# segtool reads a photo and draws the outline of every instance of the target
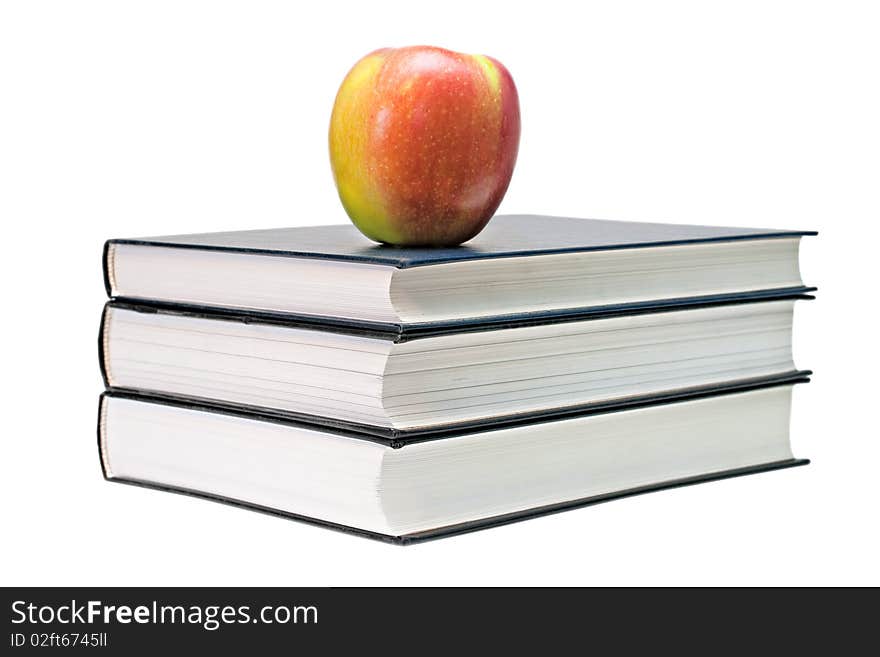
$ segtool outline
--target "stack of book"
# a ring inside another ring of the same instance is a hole
[[[199,496],[400,543],[449,535],[652,490],[797,465],[788,441],[792,385],[808,380],[809,372],[795,369],[791,351],[793,305],[815,289],[803,286],[797,261],[800,238],[809,232],[603,221],[520,215],[496,217],[477,238],[460,248],[416,249],[373,245],[349,225],[110,240],[103,255],[108,296],[100,333],[100,359],[107,390],[101,397],[98,436],[101,462],[106,479]]]

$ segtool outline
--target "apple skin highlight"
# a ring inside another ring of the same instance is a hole
[[[374,241],[403,246],[454,246],[469,240],[483,229],[498,207],[508,187],[516,161],[520,132],[519,98],[512,77],[504,66],[488,56],[461,54],[432,46],[376,50],[358,61],[344,79],[336,97],[330,122],[329,145],[331,164],[340,199],[349,217],[363,234]]]

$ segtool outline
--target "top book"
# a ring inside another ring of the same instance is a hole
[[[401,248],[372,244],[351,225],[275,229],[109,240],[105,246],[104,265],[106,289],[111,297],[180,306],[299,317],[311,321],[387,330],[409,326],[450,327],[632,310],[654,307],[700,304],[806,292],[798,269],[799,238],[815,232],[595,220],[527,215],[496,216],[479,236],[458,248]]]

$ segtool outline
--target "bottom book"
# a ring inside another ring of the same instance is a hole
[[[395,448],[393,444],[276,418],[208,408],[177,399],[108,392],[100,400],[98,439],[102,466],[106,479],[197,496],[401,544],[448,536],[645,492],[808,463],[793,457],[788,437],[792,386],[789,381],[735,392],[719,392],[671,402],[622,406],[555,421],[537,422],[426,439]]]

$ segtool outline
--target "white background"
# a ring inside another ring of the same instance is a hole
[[[0,199],[3,332],[0,583],[27,585],[693,584],[880,584],[878,525],[880,447],[876,420],[878,221],[880,217],[880,23],[876,2],[502,3],[444,2],[44,2],[7,0],[0,5]],[[800,303],[796,316],[796,363],[816,370],[814,382],[796,390],[792,437],[796,455],[814,459],[809,467],[654,494],[410,548],[394,547],[193,499],[103,482],[93,435],[100,381],[95,340],[104,296],[100,268],[102,242],[112,237],[346,222],[327,164],[326,129],[336,88],[353,61],[376,47],[423,43],[493,55],[506,64],[519,86],[523,127],[518,166],[501,211],[819,230],[803,247],[803,277],[820,288],[818,301]]]

